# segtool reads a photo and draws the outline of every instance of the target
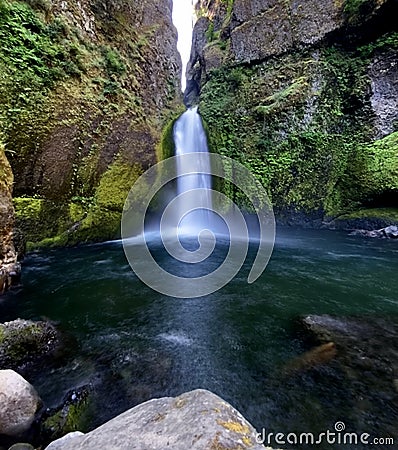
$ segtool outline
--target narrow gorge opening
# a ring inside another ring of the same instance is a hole
[[[195,6],[198,0],[173,0],[173,8],[172,15],[173,23],[177,30],[178,34],[177,48],[181,58],[182,65],[181,82],[181,89],[184,93],[186,86],[186,69],[190,57],[192,41],[193,29],[196,19],[195,10]]]

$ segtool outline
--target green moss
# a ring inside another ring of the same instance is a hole
[[[398,208],[370,208],[368,209],[362,209],[346,214],[342,215],[337,218],[340,220],[344,220],[367,219],[380,219],[384,220],[389,223],[393,224],[394,223],[398,223]]]
[[[48,416],[41,422],[41,433],[45,440],[52,441],[60,438],[66,434],[76,431],[84,430],[86,425],[86,413],[88,408],[90,387],[86,386],[68,394],[63,406],[57,409],[47,412]]]
[[[158,162],[175,155],[175,148],[173,132],[175,123],[183,112],[185,111],[184,105],[180,105],[166,120],[166,124],[163,128],[161,138],[159,143],[156,149],[157,158]]]
[[[362,16],[362,15],[367,13],[374,5],[374,0],[345,0],[344,2],[343,11],[347,16],[350,22],[358,22]]]
[[[107,171],[103,175],[95,194],[95,199],[97,206],[113,211],[122,211],[124,203],[131,188],[137,179],[143,172],[142,167],[138,164],[128,164],[120,160],[118,160],[109,167]]]
[[[398,132],[395,132],[382,139],[369,144],[358,144],[347,167],[346,177],[342,181],[343,187],[351,199],[359,204],[369,201],[387,191],[398,191]]]
[[[50,351],[56,339],[56,333],[53,328],[44,323],[33,323],[29,322],[20,324],[0,324],[0,368],[16,368],[31,361],[33,359],[44,355]]]
[[[162,132],[161,140],[159,145],[157,149],[157,157],[158,161],[171,157],[175,155],[175,146],[173,132],[174,126],[177,118],[173,118],[175,119],[170,120],[164,128]]]
[[[368,96],[370,81],[368,74],[371,52],[364,58],[364,47],[348,51],[340,48],[330,47],[319,51],[317,55],[302,51],[276,58],[250,66],[225,66],[209,73],[209,79],[202,89],[200,105],[200,112],[209,131],[209,143],[211,151],[227,155],[245,164],[267,189],[277,211],[296,210],[333,216],[355,209],[383,190],[396,189],[396,137],[392,135],[381,142],[371,143],[374,132],[371,107]],[[226,183],[217,183],[223,192],[244,204],[232,185]]]
[[[13,201],[16,218],[16,225],[23,233],[28,243],[29,248],[31,243],[38,242],[48,237],[58,234],[60,230],[70,225],[70,219],[68,213],[68,205],[64,203],[60,203],[38,198],[14,198]]]
[[[305,77],[301,77],[295,81],[290,85],[286,88],[267,97],[264,100],[265,105],[260,105],[255,107],[255,111],[266,115],[271,113],[285,108],[290,104],[295,102],[297,98],[301,98],[302,93],[306,91],[308,86],[308,82]]]

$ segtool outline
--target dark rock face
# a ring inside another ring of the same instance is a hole
[[[17,260],[17,254],[15,250],[13,241],[14,223],[14,211],[12,201],[13,175],[9,164],[2,147],[0,147],[0,295],[6,291],[13,283],[18,281],[20,274],[20,266]]]
[[[198,20],[195,26],[195,31],[193,38],[190,58],[189,65],[189,69],[187,68],[187,86],[184,95],[184,102],[188,107],[198,102],[201,84],[206,80],[202,80],[203,67],[204,67],[206,63],[203,52],[207,41],[206,34],[210,21],[205,17]]]
[[[398,57],[395,51],[386,53],[378,54],[374,59],[370,68],[370,75],[372,83],[372,95],[371,99],[372,107],[375,113],[376,119],[377,138],[383,137],[395,131],[396,131],[398,119]]]

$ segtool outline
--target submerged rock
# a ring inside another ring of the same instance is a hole
[[[41,401],[35,389],[21,376],[12,370],[0,370],[0,434],[12,436],[18,436],[29,429],[33,422],[36,414],[41,404]]]
[[[46,450],[107,450],[122,449],[162,450],[169,448],[174,450],[237,449],[264,450],[264,447],[256,442],[256,430],[245,420],[243,416],[230,405],[214,394],[205,390],[197,390],[180,395],[175,398],[168,398],[154,399],[137,406],[113,419],[86,435],[72,434],[54,442],[48,446]]]
[[[31,364],[45,356],[52,354],[58,346],[60,342],[58,333],[54,326],[47,322],[36,322],[18,319],[17,320],[0,324],[0,369],[19,369]]]
[[[333,342],[329,342],[315,347],[287,364],[284,369],[284,373],[287,375],[291,375],[297,372],[307,370],[312,368],[329,362],[335,358],[337,354],[336,347]]]
[[[398,399],[395,380],[398,369],[398,322],[373,317],[365,318],[346,317],[340,318],[327,315],[309,315],[301,319],[301,325],[309,336],[319,344],[334,342],[336,349],[336,355],[334,359],[338,366],[345,374],[347,378],[355,383],[355,388],[367,397],[375,397],[379,402],[381,398]]]

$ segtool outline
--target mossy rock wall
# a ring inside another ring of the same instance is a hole
[[[144,170],[156,162],[161,153],[157,153],[163,127],[170,121],[181,104],[179,89],[180,59],[176,49],[176,33],[171,21],[171,3],[167,0],[128,1],[124,0],[109,1],[84,0],[80,2],[64,1],[22,1],[0,0],[0,139],[8,150],[15,179],[14,196],[25,200],[16,200],[19,224],[28,233],[27,240],[34,242],[42,238],[52,238],[68,231],[68,226],[75,221],[69,210],[82,207],[86,217],[97,216],[99,208],[105,208],[104,216],[108,215],[108,205],[103,205],[104,193],[104,174],[115,171],[114,165],[122,160],[134,170]],[[117,226],[105,226],[103,237],[99,226],[90,238],[100,239],[117,234]],[[33,219],[40,203],[40,224]],[[110,222],[115,222],[116,212],[113,207]],[[123,177],[121,183],[130,181],[130,176]],[[124,193],[130,185],[119,187]],[[98,221],[93,219],[95,228]]]
[[[324,2],[331,11],[327,17],[309,1],[298,8],[296,2],[251,2],[236,0],[226,8],[225,2],[199,2],[200,19],[195,33],[196,38],[188,73],[189,85],[200,84],[199,110],[207,127],[211,151],[235,158],[249,168],[268,190],[279,218],[287,221],[303,215],[325,220],[368,207],[398,207],[392,199],[398,190],[396,134],[398,121],[398,111],[396,107],[398,68],[396,61],[398,46],[398,26],[390,19],[393,12],[398,12],[397,4],[390,1]],[[277,33],[265,34],[270,18],[279,30],[286,26],[284,39]],[[319,29],[311,31],[314,23],[323,23]]]

